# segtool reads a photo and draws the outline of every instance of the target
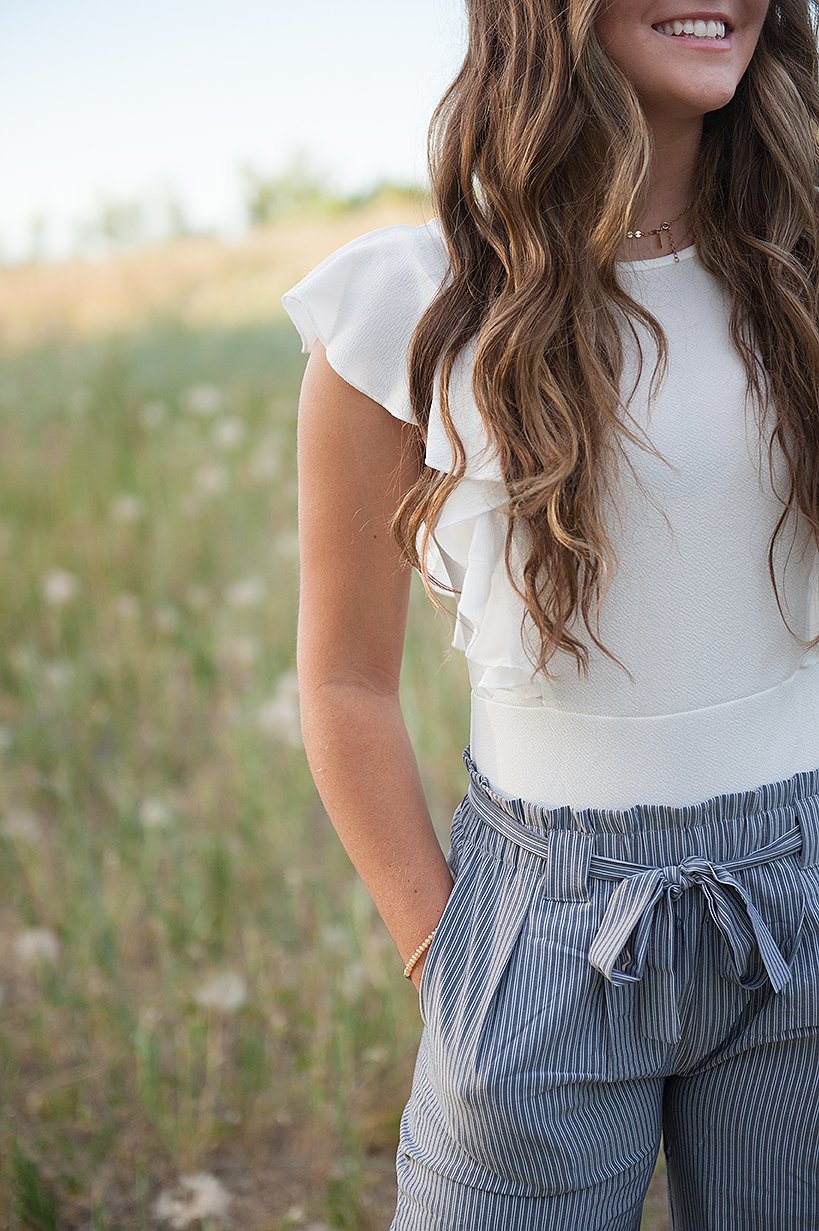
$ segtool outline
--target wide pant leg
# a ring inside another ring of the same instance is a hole
[[[397,1150],[398,1203],[391,1231],[565,1231],[636,1231],[663,1132],[675,1231],[819,1231],[819,769],[755,789],[684,806],[635,804],[631,809],[554,809],[498,796],[465,752],[471,785],[453,819],[450,860],[455,882],[422,971],[419,1004],[424,1027]]]
[[[398,1205],[390,1231],[639,1231],[643,1201],[657,1157],[646,1157],[620,1174],[589,1186],[564,1193],[538,1196],[521,1196],[490,1192],[458,1183],[402,1153],[397,1164]]]
[[[673,1231],[812,1231],[819,1226],[819,1034],[806,1032],[806,1036],[766,1042],[749,1048],[699,1073],[667,1077],[664,1098],[664,1143]]]

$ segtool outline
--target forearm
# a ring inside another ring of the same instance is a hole
[[[354,684],[325,684],[300,696],[302,730],[308,762],[322,802],[353,864],[367,888],[404,962],[437,922],[452,887],[452,877],[431,820],[413,750],[397,696]]]

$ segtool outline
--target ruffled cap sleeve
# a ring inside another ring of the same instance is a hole
[[[419,319],[439,289],[449,264],[437,219],[418,227],[398,225],[367,232],[336,249],[282,296],[281,303],[300,334],[303,354],[311,352],[318,338],[326,348],[328,362],[342,378],[407,423],[417,422],[410,403],[407,362],[410,339]],[[449,388],[450,413],[466,454],[466,473],[444,504],[429,539],[425,559],[432,577],[454,588],[458,598],[452,645],[466,654],[474,683],[491,673],[493,681],[519,685],[530,667],[518,639],[519,601],[510,590],[503,563],[506,489],[497,453],[486,432],[472,389],[474,339],[455,360]],[[428,467],[448,472],[454,468],[454,456],[441,417],[440,378],[436,375],[428,422],[425,459]],[[433,588],[449,596],[450,591],[433,583]]]
[[[438,288],[441,270],[427,226],[398,225],[381,228],[356,237],[331,253],[282,296],[281,303],[300,334],[303,354],[312,351],[318,338],[325,346],[329,363],[347,382],[383,406],[394,416],[407,422],[417,422],[409,400],[407,364],[409,343],[414,328]]]

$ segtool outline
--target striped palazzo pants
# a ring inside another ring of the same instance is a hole
[[[639,1231],[643,1199],[663,1143],[673,1231],[819,1231],[819,767],[779,781],[683,806],[638,804],[624,809],[548,807],[498,794],[473,761],[467,744],[468,791],[454,813],[448,858],[455,883],[422,969],[419,998],[423,1029],[397,1151],[398,1205],[389,1231]]]

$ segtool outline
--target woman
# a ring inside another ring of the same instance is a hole
[[[424,1029],[400,1133],[395,1231],[483,1228],[524,1231],[635,1231],[662,1139],[674,1231],[802,1231],[819,1226],[819,600],[819,230],[816,203],[819,119],[816,34],[806,0],[730,0],[712,13],[675,0],[614,0],[604,9],[583,0],[468,0],[469,36],[465,62],[434,113],[429,156],[436,219],[420,227],[382,227],[336,250],[282,298],[310,354],[299,409],[301,584],[298,660],[305,748],[323,801],[418,990]],[[447,859],[436,840],[398,700],[410,565],[422,573],[427,591],[458,596],[453,645],[465,651],[472,689],[467,792],[455,812]]]

